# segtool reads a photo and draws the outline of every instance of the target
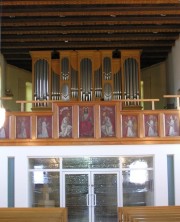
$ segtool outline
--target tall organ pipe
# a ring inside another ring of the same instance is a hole
[[[139,90],[138,75],[138,67],[137,62],[136,60],[132,58],[129,58],[125,60],[124,69],[124,91],[125,99],[128,98],[132,99],[134,98],[138,98],[139,93],[138,88]]]
[[[48,64],[46,60],[42,59],[40,59],[35,63],[35,67],[34,84],[35,88],[34,89],[34,95],[37,97],[34,99],[38,100],[47,99],[48,93],[48,86],[49,82],[48,77]]]
[[[133,99],[133,75],[134,75],[132,67],[133,67],[133,60],[131,59],[129,59],[129,65],[130,79],[130,99]]]

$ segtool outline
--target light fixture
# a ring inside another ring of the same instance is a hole
[[[110,17],[116,17],[116,15],[112,14],[111,13]]]
[[[140,184],[144,184],[148,179],[147,167],[147,162],[146,162],[142,160],[137,160],[130,164],[131,173],[130,171],[130,182],[133,183]]]

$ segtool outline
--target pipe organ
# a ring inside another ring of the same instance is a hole
[[[125,99],[137,99],[141,98],[140,87],[140,60],[141,50],[122,50],[118,52],[120,55],[115,57],[112,50],[91,50],[63,51],[63,50],[56,51],[57,56],[55,58],[52,51],[32,51],[30,52],[32,59],[33,85],[33,96],[34,100],[45,100],[76,101],[93,101],[102,100],[107,101]]]

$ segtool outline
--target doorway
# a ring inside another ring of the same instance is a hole
[[[71,222],[117,222],[117,216],[118,198],[119,194],[118,190],[119,184],[119,172],[115,171],[94,171],[80,172],[77,171],[73,172],[64,172],[64,177],[63,175],[64,181],[63,185],[64,193],[64,201],[65,205],[68,209],[68,221]]]

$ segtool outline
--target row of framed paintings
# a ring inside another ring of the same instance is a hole
[[[100,132],[99,134],[101,138],[112,137],[117,137],[117,130],[121,130],[121,137],[126,138],[138,138],[140,130],[139,128],[143,125],[143,137],[159,137],[159,130],[160,114],[154,112],[150,114],[140,112],[143,117],[141,121],[138,113],[129,113],[123,112],[117,114],[116,106],[100,106],[98,118],[99,119],[97,122],[97,115],[95,115],[94,106],[79,106],[78,112],[78,116],[75,116],[73,109],[73,106],[58,106],[58,113],[57,122],[58,136],[60,138],[73,138],[73,131],[74,127],[78,127],[78,138],[95,138],[96,127]],[[49,114],[45,115],[36,115],[36,126],[32,128],[36,130],[36,139],[49,138],[53,138],[53,133],[54,127],[53,114]],[[15,139],[31,139],[32,123],[31,119],[31,115],[23,115],[24,114],[15,116]],[[170,113],[164,114],[163,122],[164,130],[164,136],[179,136],[179,117],[178,112],[174,113]],[[4,126],[0,130],[0,139],[10,139],[11,116],[7,116]],[[77,119],[77,124],[74,124],[73,118]],[[117,121],[117,115],[120,115],[119,121]],[[143,124],[138,123],[143,120]],[[121,127],[116,127],[118,123]]]

